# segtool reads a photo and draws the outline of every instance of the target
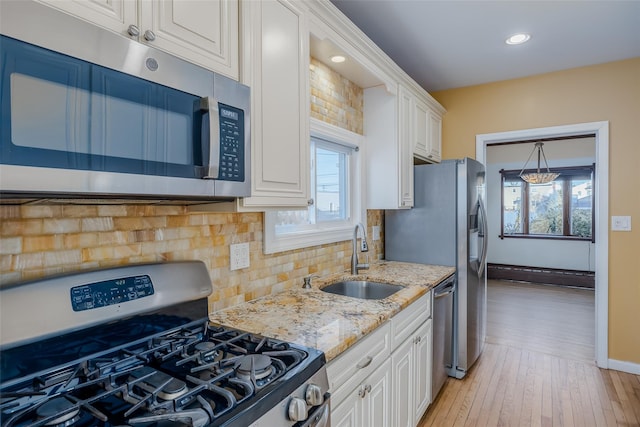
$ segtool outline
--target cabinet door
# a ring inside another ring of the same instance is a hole
[[[283,206],[300,207],[307,206],[309,195],[308,181],[309,177],[309,82],[308,75],[309,59],[308,26],[303,2],[290,2],[285,0],[243,1],[243,33],[246,37],[244,50],[252,53],[243,63],[242,81],[252,87],[252,197],[243,199],[243,206]]]
[[[392,381],[392,425],[395,427],[413,427],[414,415],[414,395],[413,391],[414,377],[414,337],[413,335],[398,347],[392,355],[391,361]]]
[[[413,152],[416,156],[426,160],[429,153],[429,146],[428,148],[429,141],[428,128],[429,112],[428,107],[424,103],[417,99],[413,102],[413,115],[414,123],[413,128],[414,132],[413,137]]]
[[[206,1],[190,0],[142,0],[140,4],[140,41],[232,78],[238,81],[238,0],[210,0]],[[153,31],[152,35],[146,31]]]
[[[415,355],[414,362],[414,373],[413,377],[415,381],[414,393],[415,405],[415,425],[419,421],[422,416],[431,402],[432,363],[432,320],[428,319],[416,332],[414,336],[415,338],[414,351]]]
[[[129,25],[138,25],[137,0],[39,0],[40,2],[63,11],[99,26],[124,35],[128,35],[127,32]]]
[[[436,114],[433,111],[429,111],[428,120],[428,160],[435,162],[441,162],[441,135],[442,121],[441,117]]]
[[[339,406],[331,410],[331,427],[359,427],[363,426],[361,418],[362,406],[362,399],[358,394],[358,390],[354,390]]]
[[[376,371],[371,374],[365,382],[367,393],[364,398],[362,413],[363,426],[380,427],[391,427],[391,373],[390,368],[391,362],[388,358]]]
[[[399,204],[400,208],[409,208],[413,206],[413,154],[412,131],[413,122],[412,117],[412,95],[404,88],[400,85],[399,96],[399,108],[400,122],[399,131],[399,162],[400,186],[399,193],[400,197]]]

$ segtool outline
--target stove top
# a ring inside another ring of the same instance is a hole
[[[323,352],[213,324],[204,319],[162,333],[158,333],[111,351],[100,353],[51,368],[39,374],[15,379],[0,389],[0,405],[3,426],[165,426],[247,425],[286,397],[324,365]],[[8,357],[18,357],[10,349]],[[47,353],[41,353],[41,358],[48,359]]]
[[[325,364],[324,354],[318,350],[210,323],[205,316],[194,320],[192,314],[206,312],[206,299],[196,299],[140,312],[132,316],[110,321],[13,346],[3,346],[1,355],[0,402],[1,423],[3,427],[44,426],[66,427],[105,426],[153,427],[174,426],[247,426],[284,400],[320,370]],[[117,306],[121,301],[106,306]]]

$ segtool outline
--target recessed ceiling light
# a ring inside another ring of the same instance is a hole
[[[344,56],[340,55],[335,55],[330,58],[332,62],[337,63],[341,63],[346,61],[346,59]]]
[[[524,43],[528,41],[532,37],[528,34],[524,33],[519,33],[511,36],[505,40],[506,43],[510,45],[516,45]]]

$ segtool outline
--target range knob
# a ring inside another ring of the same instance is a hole
[[[316,406],[321,405],[324,401],[324,397],[321,389],[318,385],[314,384],[309,384],[306,389],[305,394],[306,403],[311,406]]]
[[[293,397],[289,403],[288,408],[288,416],[290,420],[296,422],[305,420],[307,417],[307,406],[305,401],[299,398]]]

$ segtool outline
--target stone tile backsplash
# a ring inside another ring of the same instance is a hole
[[[310,274],[327,275],[350,268],[351,245],[349,241],[268,255],[263,254],[263,215],[259,213],[189,213],[185,206],[131,205],[107,206],[47,205],[23,205],[19,206],[0,206],[0,281],[3,286],[16,282],[50,275],[87,269],[136,263],[176,260],[202,260],[207,266],[212,279],[214,290],[210,298],[210,310],[219,309],[296,286],[301,286],[303,277]],[[250,244],[250,268],[229,271],[229,244],[245,242]],[[368,211],[369,227],[383,224],[383,211]],[[370,259],[382,258],[382,241],[370,242]]]

